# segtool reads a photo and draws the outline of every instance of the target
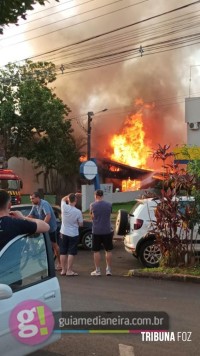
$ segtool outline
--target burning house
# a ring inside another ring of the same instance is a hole
[[[98,163],[99,171],[102,183],[113,183],[114,190],[125,191],[133,191],[148,188],[154,186],[157,181],[162,177],[161,172],[161,167],[156,165],[156,164],[152,159],[152,152],[156,145],[155,145],[151,131],[152,129],[148,121],[153,121],[155,110],[155,103],[145,104],[142,99],[140,99],[135,101],[134,113],[127,115],[118,134],[104,137],[104,141],[107,137],[109,141],[107,150],[102,150],[97,153],[98,157]]]
[[[100,160],[99,161],[99,170],[101,178],[104,183],[113,183],[114,189],[119,189],[119,191],[124,191],[137,190],[143,188],[147,188],[153,185],[154,181],[154,176],[155,172],[150,170],[134,167],[114,161],[105,158]]]

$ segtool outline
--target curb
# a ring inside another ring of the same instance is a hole
[[[133,277],[149,278],[156,279],[168,280],[172,281],[189,282],[196,283],[200,283],[200,277],[196,276],[187,275],[173,274],[169,274],[150,272],[140,272],[137,270],[129,270],[128,275],[128,276]]]

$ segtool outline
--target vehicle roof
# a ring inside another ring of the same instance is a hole
[[[18,175],[16,174],[15,173],[13,170],[7,169],[0,169],[0,179],[13,180],[18,180],[20,179]]]
[[[27,207],[31,207],[34,206],[30,203],[31,204],[25,203],[27,204],[22,204],[12,205],[11,208],[19,208],[22,207],[20,208],[25,207],[23,208]],[[61,209],[60,206],[52,204],[50,205],[54,208]]]
[[[172,199],[172,201],[176,201],[174,200],[181,201],[193,201],[196,199],[192,196],[174,196]],[[143,198],[145,199],[139,198],[135,200],[142,203],[144,203],[142,204],[153,202],[159,202],[160,200],[160,198],[159,197],[155,197],[153,198]]]
[[[160,199],[157,197],[153,197],[155,198],[142,198],[144,199],[140,198],[136,199],[136,201],[140,202],[144,204],[144,203],[155,202],[159,201]]]

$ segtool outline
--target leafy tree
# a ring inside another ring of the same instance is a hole
[[[40,119],[41,115],[39,115],[40,106],[40,101],[35,102],[35,106],[31,107],[29,104],[31,99],[27,97],[30,94],[34,95],[39,92],[40,93],[47,92],[52,93],[52,98],[55,98],[53,92],[47,88],[47,84],[52,82],[56,79],[55,72],[55,66],[51,63],[42,62],[34,63],[27,61],[24,65],[20,66],[16,64],[8,64],[5,68],[0,70],[0,133],[3,137],[2,148],[4,151],[5,158],[7,159],[14,155],[18,156],[22,153],[24,141],[32,135],[32,129],[36,126],[37,130],[41,130],[41,125],[37,128],[38,122]],[[32,113],[29,117],[21,112],[21,108],[26,104],[26,115],[31,109]],[[63,105],[66,111],[65,113],[67,116],[69,109]],[[34,86],[35,87],[35,94],[32,89],[30,89]],[[36,117],[37,123],[33,122]],[[46,100],[44,95],[42,99]],[[38,96],[36,100],[40,100]]]
[[[37,4],[44,5],[49,0],[22,0],[24,1],[18,0],[1,0],[0,3],[0,34],[3,34],[3,27],[6,25],[13,24],[17,24],[19,17],[20,17],[25,20],[26,20],[26,13],[28,10],[32,10],[34,9],[33,5]],[[60,1],[58,0],[54,0],[58,2]]]
[[[52,177],[52,171],[62,177],[66,182],[74,176],[77,172],[78,158],[78,154],[75,141],[72,135],[71,121],[66,119],[70,110],[56,95],[47,85],[55,79],[55,66],[51,63],[46,63],[40,62],[35,64],[28,62],[22,66],[18,66],[14,64],[9,64],[5,69],[0,71],[0,125],[1,147],[7,160],[13,156],[21,156],[34,161],[37,166],[42,168],[45,178],[45,191],[50,190],[55,194],[58,188],[56,181],[53,187],[50,183],[50,177]]]

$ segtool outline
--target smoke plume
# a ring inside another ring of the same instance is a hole
[[[108,66],[58,77],[56,84],[56,92],[72,110],[71,117],[85,114],[89,111],[98,112],[107,107],[107,112],[94,115],[92,123],[92,156],[106,156],[110,150],[110,139],[112,135],[120,133],[127,115],[136,112],[135,99],[142,98],[145,103],[155,103],[153,110],[144,109],[144,119],[145,139],[154,149],[158,144],[169,144],[173,146],[186,142],[186,125],[184,121],[184,97],[188,92],[190,65],[195,63],[195,47],[183,48],[167,52],[150,55],[146,55],[144,46],[143,56],[131,60]],[[38,53],[86,38],[96,34],[140,20],[188,3],[186,0],[155,1],[150,0],[137,6],[131,7],[126,11],[119,12],[52,34],[51,37],[40,39],[33,41],[33,52]],[[112,5],[112,11],[123,5],[133,4],[133,0],[122,0],[120,4]],[[84,137],[86,133],[74,122],[75,135]],[[108,2],[95,0],[95,3],[85,5],[84,10],[86,10]],[[79,118],[82,126],[87,124],[87,115]],[[81,21],[90,16],[86,15],[68,23]],[[95,12],[90,17],[108,11],[108,9]],[[61,14],[51,18],[60,20],[65,15]],[[182,97],[181,103],[177,103],[177,97]],[[41,23],[46,24],[49,18]],[[76,6],[79,1],[73,1]]]

